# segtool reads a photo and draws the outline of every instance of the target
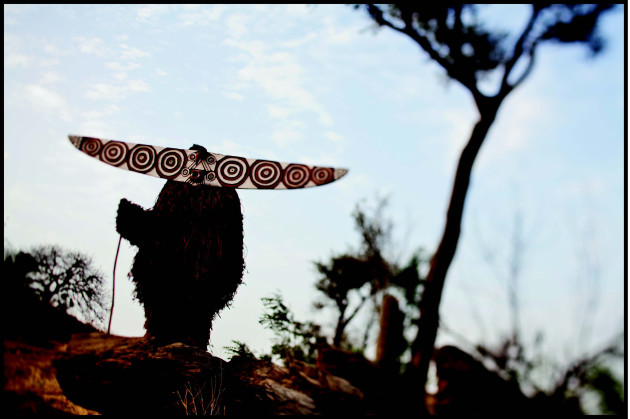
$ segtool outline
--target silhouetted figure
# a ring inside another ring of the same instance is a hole
[[[161,344],[180,342],[205,349],[208,345],[212,323],[215,315],[229,304],[241,282],[244,268],[243,249],[243,220],[240,201],[236,189],[194,185],[168,180],[159,195],[155,206],[147,211],[123,198],[120,203],[116,223],[117,231],[132,244],[139,247],[129,276],[135,284],[135,297],[144,307],[146,320],[145,327],[148,335]],[[190,149],[206,152],[202,146],[193,145]]]

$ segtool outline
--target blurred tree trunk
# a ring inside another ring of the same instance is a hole
[[[502,98],[493,98],[482,102],[478,102],[480,117],[473,130],[466,146],[461,153],[451,194],[445,227],[441,241],[431,261],[430,268],[425,281],[423,297],[420,303],[420,318],[418,324],[418,332],[412,347],[411,375],[418,378],[424,388],[439,324],[439,306],[447,273],[456,251],[461,229],[461,222],[473,164],[487,134],[496,116]]]

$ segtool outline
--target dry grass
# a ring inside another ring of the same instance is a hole
[[[220,371],[218,376],[212,378],[207,382],[200,386],[200,385],[189,382],[185,385],[183,393],[177,392],[180,403],[185,410],[186,415],[225,415],[225,407],[222,402],[222,396],[224,389],[222,382],[222,371]]]

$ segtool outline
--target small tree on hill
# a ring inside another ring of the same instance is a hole
[[[102,325],[106,314],[105,292],[103,287],[104,275],[93,267],[93,262],[89,257],[79,252],[65,251],[59,247],[54,246],[40,246],[33,249],[30,254],[34,262],[26,277],[27,284],[35,293],[41,301],[48,303],[54,307],[65,311],[74,310],[88,322],[97,325]]]

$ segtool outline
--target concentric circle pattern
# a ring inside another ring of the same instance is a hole
[[[104,145],[100,152],[100,160],[108,164],[115,166],[119,166],[124,163],[127,157],[128,149],[127,144],[123,142],[115,141],[110,141]]]
[[[205,160],[208,165],[212,165],[216,163],[216,159],[214,155],[213,154],[209,154],[206,158]]]
[[[132,143],[81,136],[69,135],[69,139],[74,146],[84,153],[109,165],[165,179],[180,181],[196,185],[205,185],[251,189],[295,189],[323,185],[334,181],[344,176],[348,170],[292,163],[281,163],[276,161],[249,159],[242,157],[210,153],[204,150],[189,150]]]
[[[145,173],[151,170],[154,166],[156,158],[156,154],[155,149],[150,146],[138,144],[131,149],[127,162],[129,169],[136,172]]]
[[[245,158],[233,156],[225,156],[217,162],[216,171],[217,179],[222,186],[231,187],[238,187],[247,179],[249,172],[249,166],[247,161]]]
[[[180,175],[187,159],[187,153],[179,149],[166,148],[158,153],[156,161],[156,170],[159,176],[168,179],[172,179]]]
[[[332,168],[322,167],[313,167],[312,172],[312,178],[313,182],[317,185],[321,185],[332,182],[334,179],[334,171]]]
[[[283,171],[281,166],[278,162],[263,160],[256,160],[252,165],[250,169],[250,178],[252,182],[257,188],[266,189],[274,188],[281,182],[283,175]]]
[[[284,174],[282,180],[283,184],[289,189],[296,188],[300,188],[304,186],[310,179],[311,173],[309,167],[305,165],[297,164],[289,164],[284,170]]]
[[[84,137],[81,143],[80,150],[93,157],[97,156],[102,147],[102,143],[100,139],[96,138],[88,137]]]

